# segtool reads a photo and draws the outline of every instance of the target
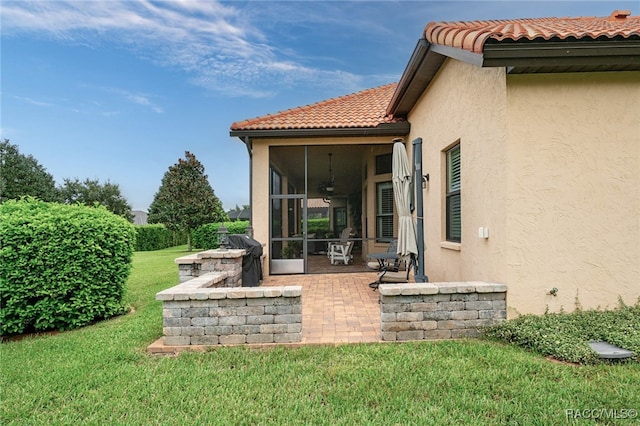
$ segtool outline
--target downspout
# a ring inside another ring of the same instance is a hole
[[[246,146],[249,157],[249,195],[250,197],[249,201],[250,213],[250,217],[249,224],[247,228],[246,233],[248,236],[253,237],[253,225],[252,227],[253,219],[253,211],[254,213],[253,204],[253,167],[252,160],[253,162],[252,153],[252,142],[250,136],[246,136],[241,138]]]
[[[412,186],[415,191],[416,201],[417,229],[417,237],[418,253],[416,261],[417,265],[415,273],[415,281],[421,283],[428,282],[428,278],[425,274],[424,255],[424,223],[423,200],[423,194],[422,151],[422,138],[417,138],[412,142],[413,148],[413,167]],[[415,193],[412,190],[412,195]]]

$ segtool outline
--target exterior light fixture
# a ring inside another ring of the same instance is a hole
[[[324,201],[326,202],[330,199],[333,194],[335,188],[334,186],[335,180],[335,176],[332,169],[332,153],[328,153],[328,163],[329,167],[328,174],[328,180],[321,182],[319,186],[318,185],[318,190]]]
[[[328,193],[332,193],[334,190],[334,185],[335,177],[332,172],[332,153],[328,153],[329,159],[329,179],[325,189]]]
[[[223,225],[225,224],[221,224],[217,231],[217,238],[219,246],[220,249],[225,250],[228,248],[229,242],[229,238],[228,240],[229,233],[228,229]]]

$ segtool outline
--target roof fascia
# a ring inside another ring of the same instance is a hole
[[[405,69],[389,104],[386,113],[393,116],[400,117],[405,117],[428,86],[446,59],[446,56],[432,50],[433,46],[425,39],[420,39],[417,44]]]
[[[486,67],[509,66],[507,67],[530,66],[594,65],[625,65],[640,64],[640,40],[627,40],[613,40],[556,42],[492,43],[487,43],[484,47],[484,60],[482,66]]]
[[[410,123],[404,121],[402,122],[381,124],[376,127],[356,128],[334,128],[312,129],[278,129],[268,130],[264,129],[258,130],[230,130],[230,137],[249,138],[288,138],[335,137],[350,137],[373,136],[406,135],[410,132]]]

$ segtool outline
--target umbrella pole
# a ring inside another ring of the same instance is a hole
[[[423,178],[422,167],[422,138],[418,138],[412,141],[413,149],[413,164],[412,187],[415,188],[417,223],[417,238],[418,252],[416,261],[417,265],[415,272],[415,282],[428,282],[428,278],[425,274],[424,255],[424,228],[423,205],[423,201],[422,182]],[[412,199],[414,194],[412,192]]]

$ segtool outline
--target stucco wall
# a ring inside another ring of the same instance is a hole
[[[551,311],[574,309],[576,297],[584,308],[617,307],[619,295],[628,303],[634,303],[640,294],[640,73],[624,73],[617,72],[550,75],[508,76],[508,132],[507,159],[508,265],[509,305],[523,312],[542,313],[547,305]],[[556,297],[547,294],[552,287],[559,289]]]
[[[508,315],[574,309],[577,299],[583,308],[616,307],[620,295],[626,303],[634,303],[640,295],[640,73],[604,73],[506,76],[504,69],[483,69],[449,59],[408,117],[412,125],[410,140],[423,137],[423,169],[431,178],[424,192],[426,261],[426,271],[431,281],[462,281],[477,280],[503,282],[508,285]],[[445,243],[445,160],[443,151],[459,140],[461,145],[462,243]],[[478,238],[478,227],[489,227],[489,239]],[[553,287],[558,289],[557,297],[548,293]]]
[[[269,240],[269,151],[267,143],[253,142],[252,163],[253,172],[252,175],[252,189],[251,212],[252,218],[251,222],[254,230],[254,239],[266,245],[263,247],[265,258],[263,274],[267,276],[269,272],[269,251],[270,249]]]
[[[409,142],[420,136],[423,140],[423,172],[429,174],[430,179],[424,192],[426,273],[431,281],[482,281],[505,282],[506,246],[505,190],[506,186],[504,163],[506,104],[505,73],[503,69],[482,69],[454,60],[448,60],[410,114],[411,130]],[[446,167],[444,150],[453,145],[460,140],[461,156],[462,237],[460,244],[445,242],[445,219]],[[488,227],[489,239],[478,239],[478,227]]]

